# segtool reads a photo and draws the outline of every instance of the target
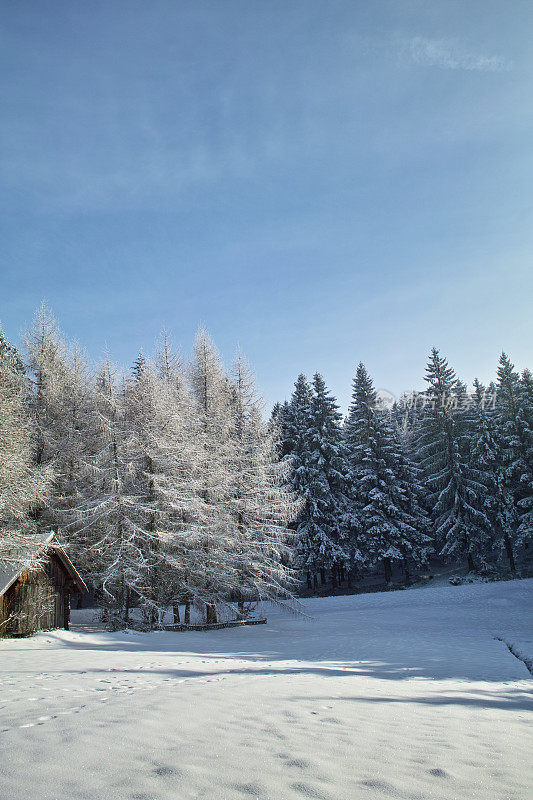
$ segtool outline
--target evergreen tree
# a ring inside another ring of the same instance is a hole
[[[422,510],[419,505],[415,485],[415,473],[402,448],[389,414],[376,408],[377,396],[371,379],[362,363],[359,363],[353,385],[352,401],[345,425],[345,434],[349,453],[352,496],[358,512],[361,549],[370,563],[382,562],[387,583],[391,579],[393,561],[402,562],[406,568],[410,561],[418,564],[424,561],[428,544]]]
[[[501,444],[507,482],[513,495],[518,521],[516,532],[516,540],[518,544],[527,543],[533,533],[533,434],[531,392],[531,375],[526,371],[525,378],[521,379],[507,355],[503,352],[500,358],[498,370],[496,422]]]
[[[288,435],[286,420],[289,412],[289,402],[285,400],[283,403],[276,403],[273,408],[271,415],[270,422],[272,429],[276,432],[279,454],[282,459],[289,454]]]
[[[308,541],[319,544],[320,557],[315,557],[315,565],[320,567],[323,583],[326,568],[332,572],[334,581],[342,581],[345,570],[350,568],[353,563],[362,560],[354,535],[355,528],[349,496],[347,477],[347,452],[340,423],[342,418],[335,400],[327,390],[323,377],[317,373],[313,379],[308,431],[312,506],[312,517],[307,530]]]
[[[483,488],[481,471],[472,465],[470,459],[468,430],[464,417],[459,410],[465,391],[464,387],[437,349],[432,348],[425,379],[428,384],[424,408],[419,420],[415,445],[420,467],[423,473],[428,502],[431,509],[436,541],[440,546],[440,554],[446,556],[462,555],[467,560],[469,569],[474,569],[474,556],[484,553],[488,520],[484,512],[476,508],[476,498]]]
[[[494,410],[489,407],[488,398],[493,395],[494,387],[487,389],[476,379],[474,383],[474,403],[471,442],[471,462],[481,475],[480,485],[475,495],[474,505],[488,519],[487,541],[498,550],[504,550],[508,559],[511,572],[516,570],[513,544],[518,521],[512,493],[506,475],[502,449],[495,420]]]
[[[396,463],[394,468],[396,484],[399,490],[400,506],[405,512],[410,525],[414,532],[407,536],[402,548],[404,576],[406,585],[411,582],[410,566],[419,567],[426,564],[428,558],[434,549],[431,534],[429,516],[425,506],[421,472],[414,462],[411,452],[409,437],[405,432],[403,427],[398,427],[392,415],[390,420],[384,413],[386,423],[390,426]]]
[[[300,509],[296,522],[296,546],[299,556],[300,567],[306,572],[308,587],[316,586],[317,574],[325,581],[327,571],[346,567],[348,554],[340,542],[340,532],[344,533],[345,511],[341,506],[342,471],[339,467],[341,445],[338,424],[339,417],[334,401],[329,396],[320,376],[314,379],[321,396],[313,392],[304,375],[300,375],[295,384],[295,389],[290,402],[283,412],[286,458],[290,465],[292,486],[300,501]],[[340,519],[335,519],[335,510],[341,514]],[[330,457],[333,463],[327,462]]]
[[[20,375],[25,374],[25,368],[22,360],[17,348],[13,345],[11,345],[5,336],[1,328],[0,329],[0,355],[4,360],[4,365],[8,367],[14,373]]]
[[[132,371],[134,379],[139,380],[141,377],[146,366],[146,359],[144,356],[142,349],[141,349],[134,363]]]
[[[524,411],[524,415],[527,421],[529,428],[533,428],[533,373],[528,369],[524,369],[521,375],[521,392]]]

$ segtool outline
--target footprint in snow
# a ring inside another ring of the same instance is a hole
[[[303,758],[295,758],[287,761],[287,767],[294,767],[299,769],[306,770],[311,767],[311,763]]]
[[[393,796],[399,796],[399,794],[395,787],[385,781],[377,779],[368,779],[366,780],[359,781],[359,785],[372,789],[376,789],[381,792],[388,795]]]
[[[153,772],[155,774],[162,777],[167,776],[173,776],[178,777],[182,774],[180,770],[174,767],[165,765],[159,765],[154,767]]]
[[[251,795],[258,799],[262,792],[261,788],[258,784],[250,783],[246,783],[244,784],[233,784],[233,788],[242,793],[247,795]]]
[[[291,783],[291,788],[304,796],[309,798],[313,798],[316,800],[327,800],[327,798],[322,794],[309,785],[304,783]]]
[[[432,776],[445,778],[450,777],[448,773],[447,772],[440,768],[432,768],[427,771],[432,775]]]

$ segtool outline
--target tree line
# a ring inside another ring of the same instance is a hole
[[[174,609],[174,621],[190,622],[193,607],[210,623],[229,613],[243,617],[258,599],[290,604],[302,581],[311,591],[323,584],[347,585],[379,569],[386,583],[401,571],[407,584],[431,556],[463,562],[471,570],[486,570],[505,560],[513,574],[533,531],[533,380],[529,369],[519,374],[505,353],[500,357],[496,382],[486,387],[476,380],[470,393],[436,348],[429,354],[424,391],[385,408],[363,363],[357,367],[349,412],[344,419],[322,376],[298,376],[291,399],[277,404],[266,422],[250,368],[240,354],[227,371],[206,331],[198,334],[190,363],[184,363],[163,333],[152,359],[140,353],[129,373],[114,368],[109,358],[95,370],[79,346],[65,341],[48,309],[40,308],[26,338],[25,360],[0,332],[0,568],[11,570],[36,563],[38,534],[55,529],[84,576],[94,589],[109,626],[128,624],[134,605],[149,628],[160,626],[168,609]]]
[[[517,573],[517,552],[527,547],[533,531],[533,377],[528,369],[519,374],[505,353],[500,356],[496,382],[485,387],[476,379],[471,393],[436,348],[431,351],[425,374],[426,390],[383,408],[366,367],[360,362],[355,375],[350,409],[344,420],[320,373],[310,383],[303,374],[298,377],[291,400],[276,405],[272,415],[281,431],[282,455],[291,467],[291,486],[302,501],[295,525],[295,547],[310,590],[324,583],[343,584],[346,578],[354,580],[379,567],[386,582],[390,582],[394,566],[403,570],[405,581],[411,581],[412,570],[426,564],[430,555],[464,563],[469,570],[494,570],[503,557],[511,573]]]

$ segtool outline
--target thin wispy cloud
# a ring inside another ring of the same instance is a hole
[[[404,41],[401,47],[401,56],[412,63],[425,66],[435,66],[443,69],[485,72],[508,72],[512,67],[512,63],[502,56],[489,56],[469,51],[458,40],[448,39],[440,39],[421,37],[417,36]]]

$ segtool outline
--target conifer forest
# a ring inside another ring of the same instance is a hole
[[[298,375],[290,398],[276,404],[271,413],[261,405],[252,370],[241,353],[227,370],[207,332],[198,332],[190,362],[185,364],[165,332],[150,357],[140,351],[131,369],[119,369],[108,356],[98,367],[90,363],[80,346],[66,341],[45,305],[37,311],[21,353],[0,334],[0,561],[4,568],[31,564],[38,535],[53,529],[89,584],[107,627],[118,628],[130,623],[133,608],[147,630],[160,627],[170,608],[176,621],[190,622],[191,607],[209,624],[233,616],[244,620],[259,601],[269,600],[291,608],[298,594],[335,593],[409,585],[437,564],[452,564],[480,577],[525,576],[529,568],[528,548],[533,530],[533,377],[528,369],[519,374],[507,353],[501,353],[491,384],[466,386],[440,351],[432,348],[425,368],[425,390],[384,403],[365,364],[356,366],[349,412],[343,416],[322,375]]]

